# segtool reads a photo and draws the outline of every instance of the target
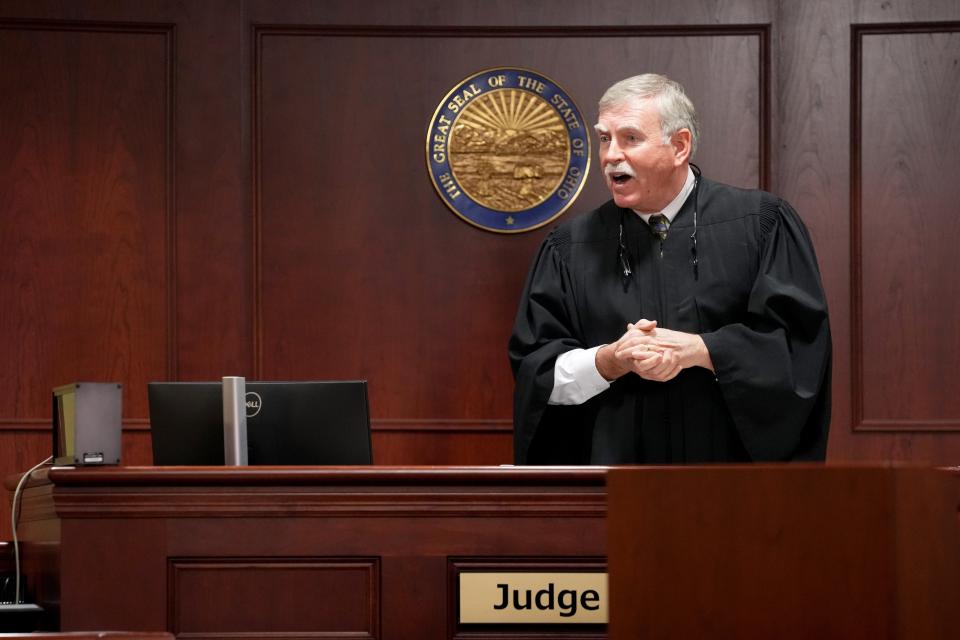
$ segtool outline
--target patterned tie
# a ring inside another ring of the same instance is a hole
[[[666,217],[662,214],[655,214],[650,217],[648,222],[651,232],[660,239],[659,248],[659,254],[660,258],[663,258],[663,244],[666,238],[669,224]]]
[[[649,219],[649,226],[653,234],[660,238],[662,243],[666,238],[669,224],[665,215],[661,214],[651,215]]]

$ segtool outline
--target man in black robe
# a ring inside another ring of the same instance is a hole
[[[544,241],[528,277],[509,344],[509,354],[516,382],[514,404],[515,458],[518,464],[580,464],[677,463],[824,460],[830,417],[831,342],[825,297],[810,236],[796,212],[784,200],[763,191],[741,189],[708,180],[690,162],[699,136],[695,111],[680,85],[662,76],[647,73],[613,85],[600,101],[598,125],[600,164],[614,200],[559,226]]]

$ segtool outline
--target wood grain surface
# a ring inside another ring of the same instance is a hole
[[[48,456],[49,390],[81,378],[124,383],[124,461],[150,462],[145,383],[161,379],[208,380],[231,374],[263,379],[366,378],[370,382],[375,462],[394,464],[509,463],[512,382],[504,350],[515,307],[533,253],[550,227],[512,237],[483,232],[462,222],[435,196],[422,156],[427,124],[440,99],[459,80],[486,67],[528,66],[554,79],[575,98],[588,123],[594,121],[596,99],[611,82],[646,70],[664,72],[685,84],[698,109],[704,134],[697,160],[710,178],[774,191],[794,204],[811,231],[828,295],[834,341],[833,421],[828,455],[831,460],[899,460],[951,465],[960,460],[960,407],[950,373],[960,351],[952,251],[957,242],[958,123],[955,107],[960,9],[952,1],[795,3],[770,0],[681,0],[638,8],[634,2],[387,2],[230,0],[133,3],[110,0],[0,0],[0,336],[0,471],[19,472]],[[594,162],[587,185],[563,221],[608,199]],[[8,518],[0,518],[0,538],[9,537]]]

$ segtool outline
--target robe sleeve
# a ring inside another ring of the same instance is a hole
[[[726,325],[702,337],[710,353],[723,397],[747,451],[755,461],[782,461],[794,459],[823,460],[830,417],[830,386],[831,342],[826,303],[815,254],[806,229],[796,213],[787,203],[778,201],[762,214],[762,225],[766,233],[761,249],[758,274],[750,292],[745,322]]]
[[[577,348],[586,348],[580,336],[572,277],[562,256],[566,237],[562,227],[546,238],[531,269],[521,298],[508,348],[508,353],[515,381],[514,400],[514,456],[517,464],[528,463],[528,451],[548,407],[548,402],[554,383],[554,368],[557,357],[564,352]]]

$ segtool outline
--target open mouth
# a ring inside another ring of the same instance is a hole
[[[611,173],[611,180],[616,184],[620,185],[624,184],[630,180],[633,177],[624,173]]]

